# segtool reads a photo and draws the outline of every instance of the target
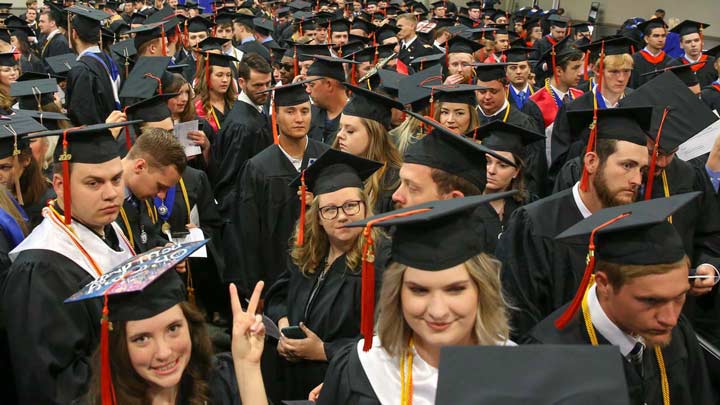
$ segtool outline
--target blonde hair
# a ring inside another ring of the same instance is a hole
[[[508,304],[503,296],[500,278],[501,262],[484,252],[466,260],[463,264],[478,291],[478,304],[473,334],[473,339],[477,345],[494,345],[501,341],[509,340]],[[377,319],[377,334],[386,352],[393,356],[401,356],[405,354],[409,340],[414,333],[403,316],[401,293],[406,266],[399,263],[392,263],[384,272],[377,307],[379,311]]]
[[[477,109],[468,104],[464,104],[467,106],[470,117],[470,121],[467,129],[465,132],[478,128],[480,125],[479,115],[478,114]],[[444,102],[437,101],[435,105],[433,119],[438,122],[440,122],[440,116],[441,112]]]
[[[628,265],[612,263],[600,260],[596,263],[596,272],[602,272],[606,274],[609,282],[615,289],[619,289],[631,280],[637,278],[652,275],[660,275],[668,273],[677,269],[683,266],[689,269],[690,263],[688,256],[684,256],[682,259],[674,263],[651,265]]]
[[[290,254],[292,261],[304,275],[309,275],[314,274],[317,269],[328,254],[330,245],[327,235],[320,222],[319,205],[319,196],[315,196],[310,206],[305,213],[304,222],[304,241],[302,246],[297,246],[296,242],[298,237],[299,225],[301,217],[296,224],[295,228],[291,241],[291,249]],[[366,239],[359,235],[352,249],[346,253],[346,267],[349,269],[357,270],[362,258],[362,250]],[[369,217],[373,215],[372,206],[368,204],[368,199],[366,194],[362,189],[357,189],[358,196],[365,206],[365,217]],[[376,240],[381,235],[379,230],[373,229],[373,240]]]
[[[604,61],[604,70],[613,69],[620,69],[624,68],[628,69],[632,69],[634,65],[633,57],[628,54],[621,54],[619,55],[609,55],[605,56]],[[595,64],[595,71],[599,70],[600,59],[599,57]]]
[[[400,125],[389,132],[390,136],[394,138],[397,148],[401,155],[403,156],[409,145],[424,137],[425,135],[421,129],[421,121],[411,116],[410,116]]]
[[[358,117],[367,133],[369,141],[367,152],[361,157],[383,163],[385,164],[369,178],[365,182],[364,192],[368,197],[368,206],[375,207],[379,194],[383,191],[395,190],[399,185],[399,179],[392,184],[381,184],[386,172],[390,169],[395,169],[399,170],[402,164],[402,157],[396,146],[390,140],[387,129],[377,121],[370,119]],[[336,137],[332,147],[338,150],[339,139]]]

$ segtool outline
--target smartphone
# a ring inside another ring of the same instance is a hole
[[[290,326],[282,329],[281,331],[284,336],[290,339],[302,339],[307,338],[305,334],[299,326]]]
[[[203,121],[199,121],[198,124],[198,129],[199,131],[203,131],[204,122]]]

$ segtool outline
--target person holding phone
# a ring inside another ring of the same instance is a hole
[[[282,358],[277,377],[283,387],[280,399],[305,399],[313,388],[323,381],[328,364],[335,353],[345,345],[357,340],[360,334],[361,290],[361,257],[365,240],[360,229],[344,228],[346,224],[372,215],[372,207],[364,190],[363,181],[374,173],[383,164],[336,150],[329,150],[295,179],[294,186],[304,185],[314,195],[305,215],[298,221],[292,241],[291,264],[269,290],[265,300],[265,314],[278,324],[282,334],[276,349]],[[377,263],[382,263],[376,238]]]

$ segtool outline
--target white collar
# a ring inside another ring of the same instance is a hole
[[[96,45],[94,46],[89,47],[82,52],[77,56],[76,60],[80,60],[80,58],[84,55],[88,53],[101,53],[99,46]]]
[[[302,166],[302,162],[303,158],[298,159],[293,157],[285,151],[282,147],[280,143],[277,144],[279,145],[277,145],[282,152],[299,173]],[[309,143],[308,137],[306,135],[305,139],[306,141],[305,150],[306,150]]]
[[[663,51],[662,49],[656,53],[653,53],[648,47],[644,47],[646,48],[642,49],[654,57],[656,57],[662,53]]]
[[[601,335],[607,339],[613,346],[618,346],[622,355],[626,357],[633,349],[638,342],[644,345],[644,340],[640,337],[636,338],[624,332],[615,324],[608,317],[600,304],[597,296],[596,285],[594,285],[588,290],[587,299],[589,314],[593,325]]]
[[[529,85],[530,84],[526,83],[523,89],[518,90],[512,83],[510,86],[515,93],[515,94],[526,93],[527,93],[529,89]]]
[[[416,34],[416,36],[411,39],[412,40],[407,41],[403,41],[404,43],[404,47],[408,47],[416,40],[417,36]]]
[[[685,54],[683,56],[688,62],[692,63],[699,62],[702,56],[702,55],[696,59],[691,59],[689,55]]]
[[[592,212],[590,211],[582,200],[579,190],[579,182],[576,182],[572,189],[573,196],[575,203],[581,214],[583,218],[587,218],[591,216]]]
[[[252,102],[244,91],[241,91],[239,96],[238,97],[238,101],[242,101],[255,108],[262,114],[262,110],[263,106],[259,106],[255,104]]]
[[[563,92],[558,89],[551,83],[550,82],[550,86],[552,90],[556,93],[561,101],[570,91],[569,87],[568,90],[569,91]]]
[[[51,31],[52,32],[48,34],[47,40],[48,42],[56,35],[60,33],[60,30],[56,28],[55,30]]]
[[[507,108],[509,108],[509,104],[507,100],[505,98],[503,106],[497,111],[494,113],[490,115],[485,114],[485,113],[479,105],[478,104],[478,108],[481,114],[486,117],[493,117],[500,114],[501,113]]]

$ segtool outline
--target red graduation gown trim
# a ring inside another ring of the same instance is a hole
[[[664,61],[665,55],[666,55],[664,51],[662,51],[656,56],[654,56],[649,52],[644,49],[640,50],[640,55],[649,63],[655,65],[659,64]]]
[[[559,108],[552,94],[550,94],[544,87],[533,94],[529,99],[535,102],[539,108],[543,116],[544,126],[546,128],[554,122]],[[584,94],[580,89],[571,88],[570,91],[574,100]]]
[[[696,72],[703,68],[705,65],[706,60],[707,62],[707,55],[703,54],[698,61],[698,62],[702,62],[695,65],[691,66],[691,71]],[[681,58],[683,64],[689,64],[690,62],[684,57]]]

